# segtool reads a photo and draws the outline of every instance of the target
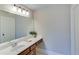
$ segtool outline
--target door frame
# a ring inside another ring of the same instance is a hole
[[[75,19],[75,10],[78,5],[79,4],[73,4],[72,6],[71,4],[70,13],[71,11],[70,17],[71,15],[70,19],[71,17],[71,55],[77,54],[76,53],[76,42],[77,36],[76,38],[77,33],[76,35],[77,30],[77,26],[76,25],[78,24],[76,20]]]

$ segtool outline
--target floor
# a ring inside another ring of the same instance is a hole
[[[36,53],[36,55],[49,55],[44,52],[39,48],[35,49],[37,50]]]

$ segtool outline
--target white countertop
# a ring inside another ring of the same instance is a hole
[[[32,38],[25,40],[26,38],[27,37],[23,37],[23,41],[18,42],[16,46],[14,47],[11,46],[11,45],[5,48],[6,49],[1,49],[0,51],[0,55],[16,55],[29,47],[41,39],[41,37],[39,36],[36,38]],[[28,41],[32,40],[31,41],[31,42]]]

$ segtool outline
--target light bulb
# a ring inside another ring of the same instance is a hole
[[[18,8],[18,12],[22,13],[21,12],[21,8]]]
[[[28,17],[30,13],[27,11],[26,10],[26,14]]]
[[[13,6],[13,11],[17,11],[17,7],[15,6]]]
[[[26,12],[27,11],[23,10],[23,14],[26,14]]]

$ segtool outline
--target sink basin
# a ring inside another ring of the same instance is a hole
[[[27,42],[32,42],[32,40],[28,40]]]
[[[23,41],[20,42],[16,44],[18,45],[13,46],[15,47],[11,46],[13,48],[10,50],[16,50],[24,48],[27,44],[27,42]]]
[[[12,51],[15,50],[21,49],[26,45],[21,45],[13,47]]]

